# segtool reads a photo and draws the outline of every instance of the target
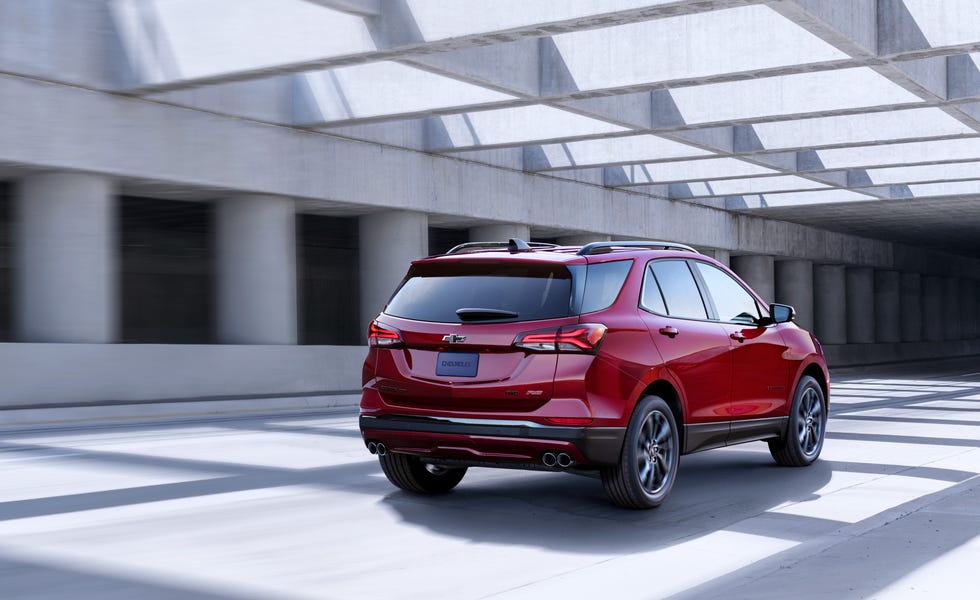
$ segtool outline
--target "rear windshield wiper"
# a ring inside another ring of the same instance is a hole
[[[461,308],[455,311],[457,316],[463,321],[492,320],[512,319],[518,317],[518,313],[511,311],[488,308]]]

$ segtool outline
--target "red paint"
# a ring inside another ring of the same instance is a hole
[[[382,313],[371,330],[372,342],[363,369],[362,415],[390,415],[531,422],[544,426],[627,427],[634,405],[652,384],[675,389],[683,425],[787,415],[796,383],[806,368],[815,364],[823,384],[827,383],[827,368],[813,336],[793,323],[752,325],[665,316],[638,307],[647,262],[663,257],[706,262],[732,273],[713,259],[687,252],[642,249],[579,257],[573,251],[491,252],[435,257],[414,262],[413,269],[449,263],[504,265],[537,261],[574,268],[634,258],[621,290],[608,308],[585,314],[534,321],[439,323],[406,319]],[[384,443],[389,450],[439,458],[493,462],[536,461],[542,451],[567,451],[587,467],[589,459],[572,443],[520,438],[384,430],[363,430],[364,438]],[[479,369],[474,377],[435,375],[436,357],[445,352],[478,353]]]

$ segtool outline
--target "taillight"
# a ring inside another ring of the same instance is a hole
[[[377,321],[373,321],[370,325],[368,331],[368,340],[369,346],[391,348],[403,345],[403,341],[398,330],[385,326]]]
[[[520,348],[537,352],[567,352],[596,353],[606,331],[606,326],[599,324],[579,324],[520,333],[515,339],[513,345]]]

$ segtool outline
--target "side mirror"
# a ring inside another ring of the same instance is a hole
[[[795,312],[792,306],[774,303],[769,305],[769,309],[771,316],[773,322],[778,324],[793,321],[795,318]]]

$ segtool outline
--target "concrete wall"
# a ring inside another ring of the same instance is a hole
[[[253,396],[351,391],[360,389],[361,368],[367,349],[359,346],[294,346],[66,344],[6,343],[0,346],[0,408],[49,404],[160,400],[223,396]]]
[[[882,343],[862,344],[822,345],[829,367],[839,367],[861,365],[867,365],[958,357],[977,356],[980,365],[980,339],[949,342]]]

